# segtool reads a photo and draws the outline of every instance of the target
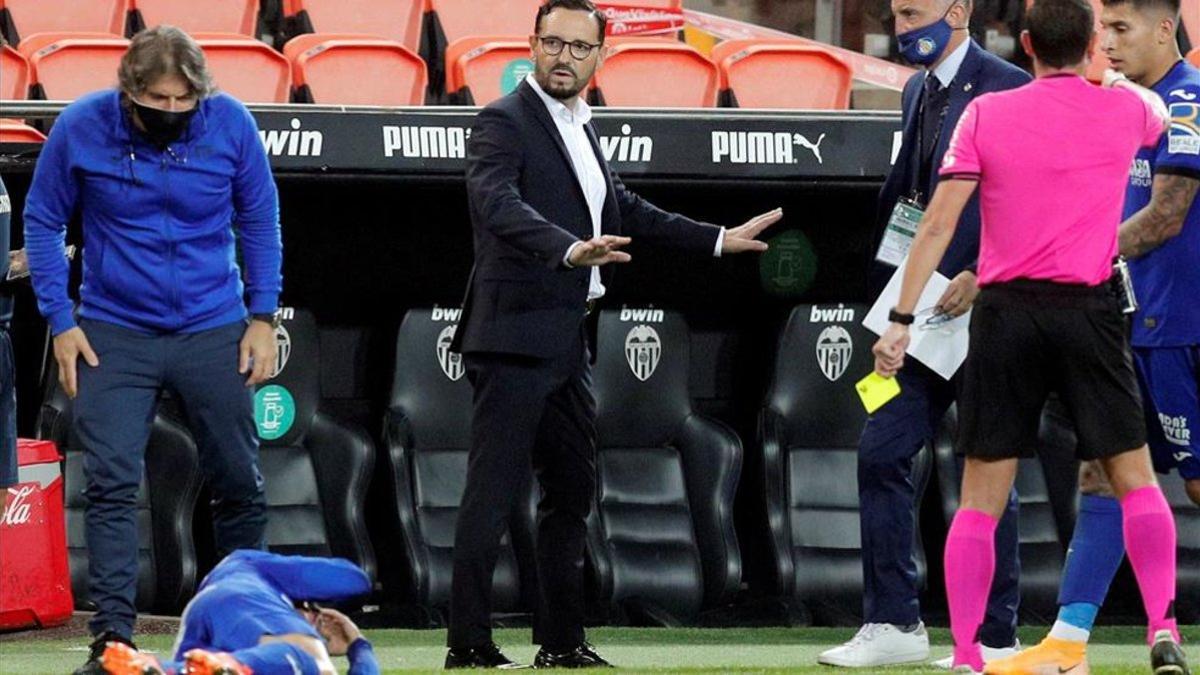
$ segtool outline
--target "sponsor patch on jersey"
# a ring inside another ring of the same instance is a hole
[[[1170,108],[1171,123],[1168,135],[1168,152],[1172,154],[1181,154],[1200,155],[1200,103],[1171,103]]]

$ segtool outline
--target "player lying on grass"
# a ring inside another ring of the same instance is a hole
[[[380,672],[371,646],[351,620],[336,611],[318,607],[312,603],[340,601],[370,592],[370,581],[363,571],[346,560],[281,555],[243,549],[230,554],[203,580],[197,593],[185,609],[173,653],[174,661],[160,663],[155,657],[119,642],[110,642],[100,660],[104,674],[117,675],[336,675],[330,655],[347,655],[350,662],[349,675],[376,675]]]

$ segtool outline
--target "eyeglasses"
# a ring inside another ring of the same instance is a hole
[[[557,56],[561,54],[565,46],[569,44],[571,56],[577,60],[584,60],[588,58],[596,48],[602,45],[578,41],[568,43],[561,39],[556,37],[538,37],[543,51],[550,56]]]

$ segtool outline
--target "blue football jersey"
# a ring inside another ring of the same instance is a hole
[[[1200,344],[1200,199],[1196,199],[1191,206],[1180,234],[1143,256],[1130,262],[1134,286],[1140,308],[1133,320],[1132,345],[1140,347],[1174,347]],[[1200,70],[1181,59],[1153,89],[1163,99],[1170,111],[1171,124],[1156,147],[1139,150],[1131,169],[1124,210],[1126,220],[1150,202],[1154,175],[1177,174],[1200,179]]]
[[[370,593],[370,580],[362,570],[347,560],[279,555],[261,551],[239,550],[229,555],[207,575],[183,614],[181,629],[174,650],[177,661],[193,647],[232,652],[257,646],[264,635],[300,634],[320,639],[315,629],[294,609],[294,600],[336,601]]]

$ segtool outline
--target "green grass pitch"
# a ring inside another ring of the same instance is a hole
[[[627,672],[666,673],[822,673],[829,675],[847,671],[819,666],[814,662],[819,651],[849,638],[855,630],[824,628],[683,629],[596,628],[588,634],[600,653]],[[80,665],[86,655],[83,639],[39,639],[35,633],[0,635],[0,674],[63,674]],[[445,631],[379,630],[368,632],[384,673],[432,672],[438,670],[444,657]],[[1136,627],[1104,627],[1097,630],[1088,653],[1093,673],[1100,675],[1148,674],[1148,651],[1143,642],[1144,629]],[[531,660],[534,652],[527,629],[498,630],[496,639],[510,657],[523,662]],[[141,637],[139,646],[162,654],[170,649],[173,637],[165,635]],[[946,629],[932,629],[933,657],[949,654],[949,635]],[[1020,638],[1027,646],[1038,642],[1046,630],[1040,627],[1022,628]],[[877,670],[892,675],[940,672],[931,668],[898,667]],[[1200,643],[1200,626],[1187,626],[1183,631],[1186,643]],[[1193,666],[1200,662],[1200,648],[1193,655]],[[344,660],[338,659],[340,668],[346,668]]]

